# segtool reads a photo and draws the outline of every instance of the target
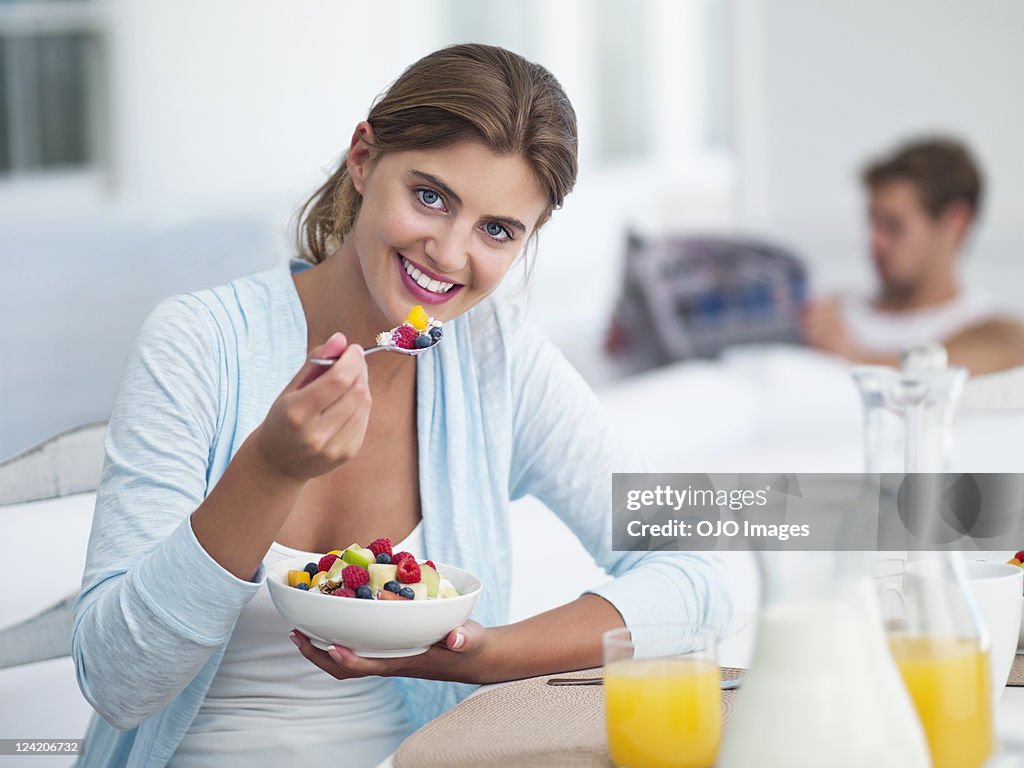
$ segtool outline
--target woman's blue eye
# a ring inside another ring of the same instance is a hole
[[[491,237],[497,240],[506,240],[511,239],[507,230],[504,226],[495,222],[489,222],[484,225],[484,231]]]
[[[421,203],[428,207],[438,209],[443,208],[443,203],[439,194],[433,190],[427,189],[418,189],[417,194]]]

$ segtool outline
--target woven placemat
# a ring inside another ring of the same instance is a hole
[[[600,675],[602,670],[596,669],[519,681],[473,696],[418,730],[403,742],[393,760],[395,768],[548,768],[555,766],[570,768],[612,768],[606,744],[602,686],[547,686],[548,677],[590,677]],[[736,690],[723,691],[723,722],[727,724],[732,711]],[[722,669],[722,679],[736,679],[744,670],[726,667]]]
[[[1024,653],[1020,653],[1015,656],[1007,684],[1008,687],[1024,687]]]

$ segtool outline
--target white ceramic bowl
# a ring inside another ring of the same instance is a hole
[[[1022,603],[1022,617],[1021,624],[1019,632],[1018,645],[1018,654],[1024,654],[1024,603]],[[1024,601],[1024,598],[1021,599]]]
[[[441,563],[437,564],[439,572],[450,580],[460,593],[459,597],[418,601],[389,601],[334,597],[317,592],[300,590],[287,585],[287,571],[302,569],[308,562],[307,556],[279,562],[270,568],[267,577],[267,585],[274,605],[285,620],[309,637],[314,645],[325,650],[332,644],[341,645],[364,657],[384,658],[412,656],[422,653],[468,619],[474,608],[482,588],[480,580],[468,571]]]

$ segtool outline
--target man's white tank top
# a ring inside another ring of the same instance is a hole
[[[951,301],[929,308],[905,312],[882,311],[874,307],[870,301],[860,297],[843,297],[843,310],[847,328],[855,344],[867,351],[879,353],[899,353],[909,347],[926,342],[943,342],[960,332],[992,316],[993,311],[990,303],[980,296],[963,292]]]

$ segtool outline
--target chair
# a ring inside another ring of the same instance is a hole
[[[0,464],[0,524],[2,524],[4,508],[24,503],[95,491],[99,484],[104,454],[103,445],[106,423],[95,423],[67,431]],[[72,592],[34,616],[0,629],[0,669],[8,668],[69,655],[72,620],[72,605],[77,592]]]

